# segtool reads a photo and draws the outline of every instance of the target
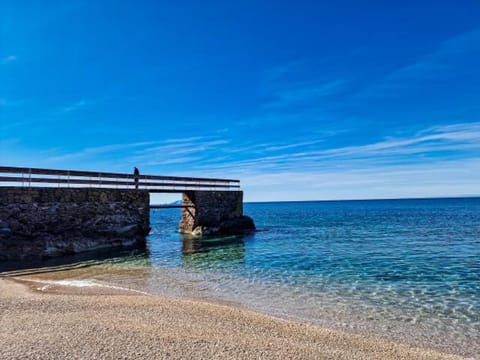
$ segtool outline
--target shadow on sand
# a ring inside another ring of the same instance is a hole
[[[8,275],[7,272],[24,272],[27,270],[37,273],[43,272],[67,270],[95,265],[103,261],[117,258],[121,259],[127,257],[136,256],[140,256],[148,258],[150,255],[148,248],[144,245],[132,247],[125,247],[95,250],[53,258],[9,261],[0,262],[0,275]]]

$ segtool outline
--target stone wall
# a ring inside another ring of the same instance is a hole
[[[130,246],[145,244],[145,237],[149,231],[149,192],[144,190],[129,190],[89,188],[36,188],[0,187],[0,261],[22,259],[51,257],[104,248]]]
[[[243,191],[190,191],[183,194],[183,200],[182,219],[179,226],[179,232],[199,235],[235,234],[244,233],[255,229],[253,221],[249,218],[243,215]]]

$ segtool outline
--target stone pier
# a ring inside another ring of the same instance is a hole
[[[191,234],[199,236],[206,235],[239,235],[248,233],[255,230],[255,226],[253,220],[247,216],[243,215],[243,191],[188,191],[183,194],[182,218],[179,225],[179,232],[187,234]]]
[[[0,190],[0,261],[12,261],[28,259],[41,259],[102,249],[141,246],[145,246],[147,236],[150,230],[150,190],[99,188],[22,187],[2,186]],[[182,218],[180,222],[180,232],[197,236],[232,235],[246,234],[255,230],[253,219],[243,215],[243,191],[221,191],[204,190],[183,192]]]
[[[144,245],[149,231],[149,190],[110,189],[94,188],[44,188],[0,187],[0,261],[24,259],[45,258],[107,248]]]

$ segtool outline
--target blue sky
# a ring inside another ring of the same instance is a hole
[[[129,172],[137,165],[143,173],[241,178],[246,200],[298,200],[480,195],[480,4],[476,1],[274,1],[169,1],[2,1],[0,5],[0,162],[5,165]]]

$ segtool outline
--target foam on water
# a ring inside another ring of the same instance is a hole
[[[94,287],[102,288],[118,290],[139,293],[145,295],[152,295],[146,292],[126,287],[117,286],[109,284],[101,283],[95,280],[77,280],[73,279],[69,280],[45,280],[34,278],[22,277],[22,280],[34,283],[46,284],[36,289],[40,291],[45,291],[49,290],[52,286],[60,286],[80,288],[96,288]]]

